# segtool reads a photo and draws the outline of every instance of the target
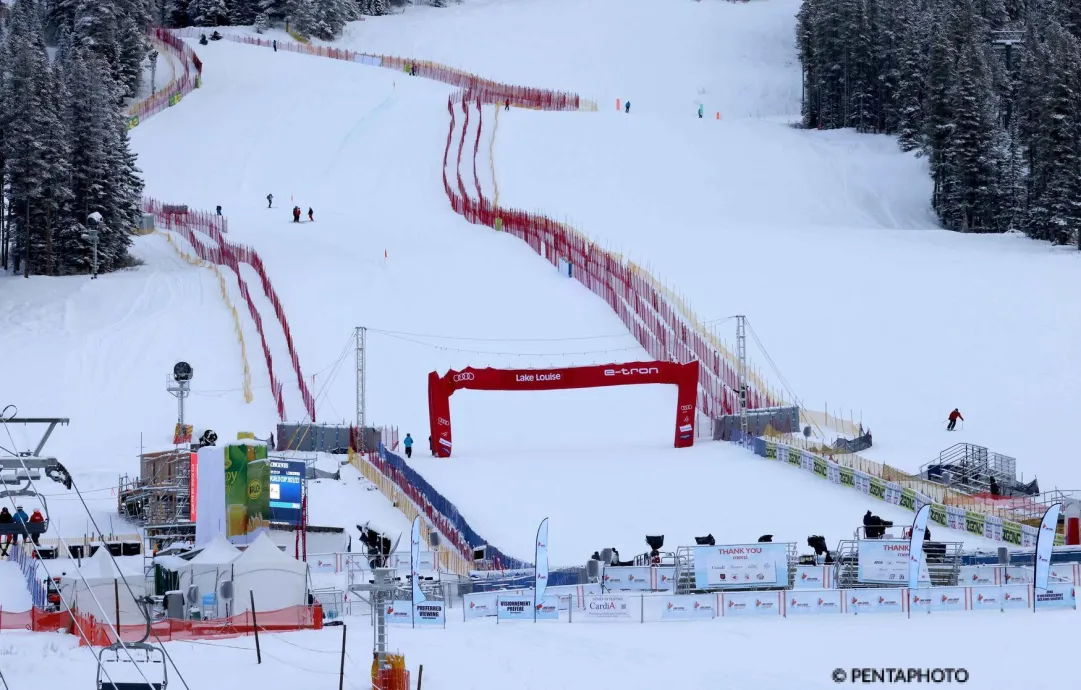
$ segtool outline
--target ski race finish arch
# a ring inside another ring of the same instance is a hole
[[[430,430],[434,453],[439,457],[450,457],[452,448],[452,430],[450,408],[450,397],[456,390],[526,391],[574,389],[646,384],[670,384],[678,386],[678,390],[674,445],[678,448],[693,446],[699,365],[696,360],[685,364],[657,361],[546,369],[475,369],[451,370],[441,377],[436,371],[429,374],[428,394],[429,398]]]

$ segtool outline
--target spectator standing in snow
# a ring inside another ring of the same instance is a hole
[[[510,106],[510,101],[508,98],[505,103],[505,110],[509,110]]]
[[[413,440],[408,432],[403,441],[405,449],[406,457],[411,459]]]
[[[272,40],[272,46],[275,53],[277,50],[277,44],[276,40]]]
[[[293,211],[293,223],[299,223],[300,221],[301,211],[299,206],[294,206]]]
[[[309,221],[314,221],[313,213],[314,213],[312,208],[310,206],[308,210],[308,215]]]
[[[630,100],[625,103],[625,113],[628,114],[631,106]]]
[[[698,109],[698,118],[701,119],[703,118],[703,112],[704,106],[700,104],[699,108]]]
[[[216,208],[216,212],[218,216],[222,216],[222,206],[217,204]]]
[[[267,198],[268,202],[268,208],[271,208],[272,206],[273,195],[272,194],[268,194],[266,198]]]
[[[947,428],[948,432],[954,430],[958,419],[964,421],[963,417],[956,407],[949,415],[948,419],[949,421]]]

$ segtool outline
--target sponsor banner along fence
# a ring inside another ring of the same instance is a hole
[[[806,471],[835,484],[848,487],[879,500],[916,512],[924,505],[931,504],[930,522],[945,528],[969,533],[1017,547],[1035,548],[1038,528],[957,506],[935,502],[931,496],[904,486],[900,483],[887,481],[857,469],[846,467],[806,450],[764,439],[755,439],[755,453],[767,459],[775,459]],[[1058,534],[1055,544],[1064,545],[1064,535]]]
[[[676,568],[661,566],[622,566],[614,567],[608,566],[603,569],[602,580],[604,589],[611,592],[650,591],[674,591],[676,584]]]
[[[473,592],[463,596],[463,620],[470,620],[478,618],[497,616],[497,600],[501,597],[507,599],[516,598],[532,600],[532,589],[517,589],[483,592]],[[566,611],[572,607],[577,610],[581,610],[584,606],[586,595],[592,595],[601,594],[601,585],[595,583],[588,585],[562,586],[548,587],[545,591],[557,601],[558,611]]]
[[[917,614],[922,613],[1032,611],[1035,604],[1036,610],[1076,609],[1076,587],[1068,584],[1051,584],[1049,591],[1034,594],[1032,586],[1022,584],[984,587],[888,588],[871,588],[848,590],[811,590],[718,592],[706,594],[671,595],[659,594],[588,594],[584,596],[560,596],[558,615],[549,619],[572,623],[587,622],[613,622],[636,623],[748,617],[775,617],[782,618],[815,615]],[[501,598],[490,593],[490,598],[467,602],[464,620],[498,616],[502,620],[533,620],[531,597],[505,594]]]
[[[1033,584],[1033,568],[1021,566],[961,566],[958,581],[960,585],[969,586],[979,586],[1017,584]],[[1081,585],[1081,564],[1075,563],[1051,563],[1048,583],[1061,584]]]

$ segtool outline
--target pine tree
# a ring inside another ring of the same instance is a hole
[[[950,178],[949,192],[941,216],[947,227],[965,232],[973,231],[980,232],[997,231],[1000,227],[997,215],[1001,201],[1000,181],[1002,152],[998,150],[997,106],[983,36],[970,36],[961,50],[955,72],[955,79],[949,93],[950,107],[954,117],[948,143],[947,172]]]
[[[7,195],[7,176],[5,170],[5,124],[11,116],[11,109],[14,103],[4,99],[7,67],[7,21],[0,21],[0,270],[6,271],[8,267],[8,258]]]
[[[935,18],[935,27],[932,34],[928,70],[925,128],[925,145],[930,156],[930,167],[934,185],[931,204],[939,214],[947,213],[946,204],[952,193],[950,186],[952,179],[949,173],[951,164],[949,145],[954,126],[953,100],[951,99],[952,69],[955,62],[954,49],[950,41],[950,18],[941,14]]]
[[[1048,22],[1046,37],[1046,80],[1043,91],[1043,107],[1033,128],[1030,156],[1034,157],[1032,174],[1035,178],[1025,229],[1030,236],[1060,244],[1077,241],[1081,247],[1081,45],[1076,37],[1052,19]]]
[[[229,9],[225,0],[189,0],[188,12],[191,23],[195,26],[210,27],[224,25],[229,23]]]
[[[305,38],[312,36],[316,23],[316,9],[315,4],[316,0],[292,0],[290,23],[292,29]]]
[[[230,0],[228,15],[232,24],[237,25],[248,25],[254,23],[260,11],[257,0]]]
[[[896,131],[899,137],[899,145],[904,152],[922,148],[926,123],[924,106],[927,92],[928,47],[930,43],[930,29],[929,14],[920,11],[916,0],[899,0],[898,19],[906,28],[900,43],[897,60],[896,103]]]
[[[270,26],[270,21],[268,15],[264,12],[260,12],[255,18],[254,28],[257,33],[261,34],[268,30]]]

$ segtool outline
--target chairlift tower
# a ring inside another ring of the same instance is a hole
[[[741,442],[746,444],[748,433],[747,404],[747,365],[746,342],[746,315],[736,315],[737,333],[738,383],[738,398],[741,435]]]
[[[356,422],[359,446],[356,450],[361,453],[366,451],[365,445],[366,409],[366,327],[355,327],[356,375]]]
[[[385,670],[390,668],[387,656],[387,641],[386,604],[399,586],[394,580],[395,568],[373,568],[373,581],[368,583],[349,586],[350,591],[369,593],[373,624],[373,653],[380,670]]]

